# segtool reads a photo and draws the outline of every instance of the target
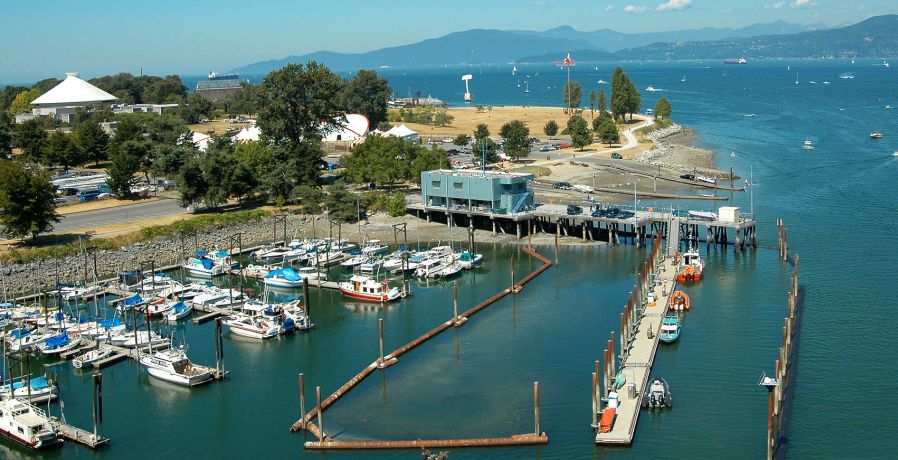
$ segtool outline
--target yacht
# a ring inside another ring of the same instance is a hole
[[[319,280],[323,281],[327,279],[327,274],[324,272],[318,272],[315,267],[302,267],[297,270],[297,272],[302,278],[307,279],[311,281],[315,280]]]
[[[284,288],[298,288],[303,286],[303,279],[294,269],[287,267],[272,271],[263,277],[263,282],[265,286]]]
[[[805,140],[803,144],[802,145],[802,149],[809,150],[813,150],[814,148],[813,144],[811,140]]]
[[[446,266],[442,258],[429,258],[420,262],[414,273],[416,277],[423,278],[435,278],[439,277],[441,273]]]
[[[353,268],[358,266],[368,261],[371,258],[367,255],[359,253],[355,253],[357,254],[352,254],[350,258],[345,260],[340,263],[341,266],[347,268]]]
[[[9,438],[31,449],[43,449],[61,446],[63,441],[57,433],[49,417],[40,409],[22,400],[14,398],[0,402],[0,433]]]
[[[359,265],[358,268],[359,272],[366,274],[373,274],[377,272],[382,268],[384,263],[382,260],[378,259],[372,257],[367,261]]]
[[[294,332],[297,328],[295,323],[292,319],[287,317],[281,304],[267,302],[269,301],[252,300],[243,305],[242,309],[242,313],[253,318],[263,318],[267,323],[279,325],[278,333]]]
[[[284,313],[284,314],[288,319],[292,320],[297,330],[308,330],[315,326],[311,323],[307,312],[299,300],[294,300],[280,305]]]
[[[650,85],[651,86],[646,87],[645,90],[645,91],[650,92],[656,92],[661,90],[659,89],[657,89]]]
[[[181,348],[170,348],[166,350],[156,352],[152,355],[145,356],[140,359],[140,364],[147,368],[148,373],[152,376],[162,380],[184,386],[192,387],[212,381],[214,369],[192,363],[188,358],[185,349]]]
[[[182,263],[182,267],[190,274],[195,276],[210,277],[224,275],[229,267],[222,264],[217,264],[213,258],[208,256],[204,251],[198,251],[193,254],[195,255]]]
[[[402,295],[401,291],[395,287],[389,287],[386,281],[379,282],[371,277],[362,275],[354,275],[347,281],[339,283],[339,290],[345,295],[349,297],[370,301],[383,302],[393,301],[399,299]]]
[[[483,254],[477,253],[473,253],[469,251],[463,251],[460,256],[459,261],[460,266],[464,269],[471,269],[478,265],[482,262],[483,258]]]
[[[148,346],[153,347],[163,346],[169,343],[169,339],[160,335],[155,332],[148,332],[144,330],[138,331],[131,331],[112,336],[109,341],[112,345],[130,348],[138,347],[143,348]]]
[[[382,244],[380,240],[374,239],[368,241],[366,245],[361,249],[361,253],[367,255],[375,255],[382,254],[387,252],[389,248],[387,245]]]
[[[278,336],[280,329],[279,325],[270,323],[261,317],[252,317],[242,314],[236,314],[229,317],[222,322],[227,326],[232,333],[240,336],[258,339],[267,339]]]
[[[878,131],[873,131],[869,135],[871,139],[879,139],[883,138],[883,133]]]

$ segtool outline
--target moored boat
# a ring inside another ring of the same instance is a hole
[[[268,321],[264,318],[260,317],[253,317],[243,314],[234,314],[221,322],[227,326],[231,332],[237,335],[257,339],[268,339],[278,336],[280,332],[280,325]]]
[[[0,398],[5,400],[13,398],[33,403],[42,403],[54,400],[58,398],[56,385],[48,380],[46,376],[37,376],[29,379],[21,378],[9,384],[0,386]]]
[[[651,382],[648,389],[643,396],[642,403],[642,407],[647,407],[653,409],[662,409],[666,407],[672,407],[672,400],[668,384],[662,377],[654,377]]]
[[[458,262],[460,266],[464,269],[471,269],[478,265],[482,262],[483,258],[483,254],[477,253],[473,253],[469,251],[463,251],[460,256]]]
[[[190,315],[193,309],[192,304],[186,304],[182,301],[177,301],[169,310],[166,315],[166,319],[170,322],[175,322],[181,319],[185,318]]]
[[[690,309],[690,298],[685,292],[681,291],[675,291],[671,297],[670,305],[670,309],[676,311],[686,311]]]
[[[680,262],[677,277],[677,281],[681,283],[694,282],[699,282],[702,277],[704,267],[704,263],[696,249],[692,249],[682,254],[682,261]]]
[[[285,288],[295,288],[302,287],[303,283],[302,277],[293,269],[289,267],[285,267],[274,270],[263,277],[263,283],[267,286]]]
[[[150,376],[179,385],[191,387],[210,382],[213,378],[213,369],[192,363],[188,358],[186,352],[183,348],[170,348],[166,350],[156,352],[152,355],[145,356],[140,359],[140,364],[146,367]]]
[[[13,398],[0,402],[0,433],[18,443],[32,449],[43,449],[61,446],[63,441],[58,435],[49,417],[41,410],[23,400]]]
[[[111,348],[106,346],[101,346],[86,352],[73,359],[72,363],[74,368],[79,369],[90,365],[96,362],[112,355],[115,351]]]
[[[198,251],[193,254],[195,255],[182,263],[182,267],[190,274],[195,276],[208,277],[224,275],[229,267],[221,264],[217,264],[215,260],[203,251]]]
[[[680,318],[676,316],[665,316],[662,321],[658,336],[660,341],[666,343],[672,343],[679,339],[681,331]]]
[[[361,275],[354,275],[347,281],[339,283],[339,290],[345,295],[350,297],[369,301],[382,302],[387,302],[397,300],[402,296],[402,292],[398,288],[389,286],[386,281],[379,282],[369,276]]]
[[[871,139],[880,139],[884,137],[883,133],[879,131],[874,131],[869,134]]]

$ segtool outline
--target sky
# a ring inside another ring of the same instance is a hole
[[[318,51],[359,52],[415,42],[473,28],[544,30],[567,24],[581,31],[608,28],[622,32],[653,32],[706,27],[741,27],[760,22],[784,21],[805,24],[821,22],[831,27],[851,24],[875,15],[898,12],[896,0],[443,0],[392,0],[384,3],[367,0],[319,1],[315,0],[151,0],[62,0],[14,1],[5,2],[0,20],[4,43],[0,46],[0,83],[28,82],[53,76],[61,78],[66,71],[77,71],[88,77],[123,72],[163,75],[175,73],[185,75],[227,70],[255,62]]]

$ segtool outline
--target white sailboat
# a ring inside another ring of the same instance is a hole
[[[686,76],[685,74],[681,79],[680,81],[682,82],[686,82],[687,81]]]
[[[513,63],[512,75],[516,75],[517,69],[515,64]]]
[[[528,82],[526,80],[525,82],[525,93],[530,93],[529,86]]]
[[[74,368],[79,369],[112,355],[114,351],[112,348],[102,346],[86,352],[74,359],[72,362]]]

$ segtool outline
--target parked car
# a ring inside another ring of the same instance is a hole
[[[580,206],[571,204],[567,206],[567,214],[570,215],[578,215],[582,213],[582,209]]]
[[[691,180],[695,180],[696,178],[696,176],[692,174],[684,174],[679,177],[682,179]]]
[[[611,158],[614,159],[623,159],[622,155],[619,153],[615,152],[611,154]]]
[[[607,210],[602,208],[599,208],[592,212],[591,215],[593,217],[603,217],[607,216]]]
[[[79,195],[79,200],[83,202],[95,200],[99,198],[101,194],[100,192],[89,192],[87,193],[83,193]]]
[[[557,149],[553,146],[547,146],[549,145],[545,146],[544,146],[539,149],[540,152],[547,152],[556,150]]]
[[[571,144],[569,143],[561,143],[557,146],[559,146],[559,148],[563,149],[571,147]]]
[[[557,189],[566,190],[570,190],[572,189],[572,185],[568,182],[561,181],[563,182],[557,182],[553,184],[553,188]]]
[[[455,155],[459,154],[459,150],[453,148],[446,151],[446,154],[452,156],[450,155]]]

